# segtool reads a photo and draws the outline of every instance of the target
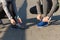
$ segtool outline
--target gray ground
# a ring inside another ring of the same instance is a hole
[[[29,8],[33,6],[35,6],[35,4],[37,0],[21,0],[23,1],[19,0],[16,0],[16,5],[17,3],[16,7],[17,5],[17,11],[18,9],[17,14],[18,12],[21,18],[22,18],[23,22],[25,25],[23,26],[27,25],[28,29],[24,30],[18,29],[11,29],[9,25],[10,25],[8,19],[3,19],[3,21],[5,25],[4,27],[6,28],[0,29],[0,40],[60,40],[60,17],[59,19],[60,15],[59,12],[60,14],[60,7],[59,9],[54,15],[52,21],[53,23],[47,27],[46,27],[39,29],[37,28],[36,23],[37,23],[36,19],[36,15],[35,14],[31,14],[29,11]],[[1,24],[0,27],[2,26]],[[23,4],[23,2],[24,2],[24,3]]]

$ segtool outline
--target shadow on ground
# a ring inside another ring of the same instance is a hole
[[[27,25],[26,25],[28,28],[33,26],[37,24],[39,21],[35,18],[30,18],[32,19],[27,19],[27,23],[26,21]],[[28,23],[29,23],[29,24],[28,25]]]
[[[25,30],[23,30],[11,29],[10,26],[7,30],[6,32],[5,30],[5,33],[3,37],[0,39],[5,40],[26,40],[25,35]]]

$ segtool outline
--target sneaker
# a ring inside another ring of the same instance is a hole
[[[39,29],[40,28],[44,27],[48,25],[48,22],[41,22],[43,21],[39,22],[37,25]]]
[[[50,24],[51,17],[48,22],[45,22],[41,21],[37,24],[38,28],[40,28],[48,26],[48,24]]]

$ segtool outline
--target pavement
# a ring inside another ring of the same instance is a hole
[[[60,15],[60,7],[57,12],[55,12],[53,17],[52,18],[52,22],[48,27],[40,28],[42,29],[37,28],[36,23],[37,25],[36,14],[31,14],[29,11],[30,8],[36,5],[37,0],[15,0],[14,3],[15,1],[16,5],[17,9],[16,7],[18,15],[20,15],[21,19],[22,17],[23,23],[25,25],[22,25],[26,27],[27,25],[28,28],[24,30],[18,29],[12,29],[10,25],[10,23],[8,19],[2,19],[2,20],[4,24],[5,25],[1,24],[3,25],[0,25],[0,27],[4,27],[5,28],[0,28],[0,40],[60,40],[60,17],[59,19]],[[60,1],[59,0],[59,2],[60,2]]]

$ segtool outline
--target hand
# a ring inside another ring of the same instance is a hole
[[[45,17],[44,17],[42,21],[44,22],[48,22],[49,21],[49,17],[47,16]]]
[[[18,18],[18,22],[21,23],[22,23],[22,22],[21,18]]]
[[[37,20],[41,20],[42,19],[42,15],[40,14],[37,15]]]
[[[15,25],[16,23],[14,19],[10,19],[11,24]]]

